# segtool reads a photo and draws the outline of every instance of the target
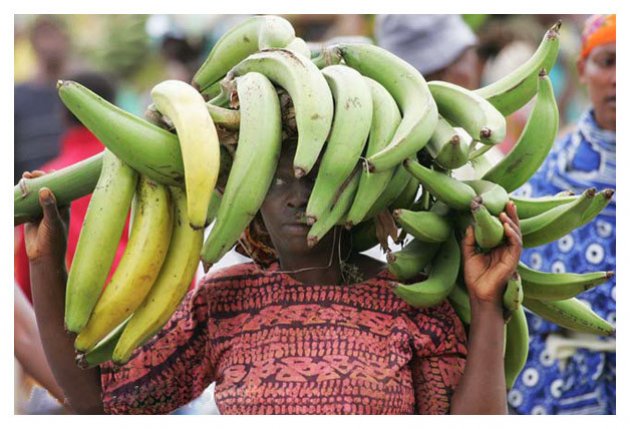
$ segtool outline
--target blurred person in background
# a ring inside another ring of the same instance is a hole
[[[16,85],[14,91],[14,185],[18,182],[23,172],[38,169],[46,162],[58,155],[60,147],[60,140],[64,127],[61,117],[62,105],[57,95],[56,82],[65,72],[71,51],[70,40],[65,28],[59,19],[49,15],[43,15],[35,19],[29,31],[29,38],[36,57],[36,67],[31,78],[26,82]]]
[[[595,187],[599,191],[616,186],[616,15],[593,15],[586,21],[582,35],[581,51],[577,64],[580,82],[586,86],[592,106],[584,112],[572,132],[557,141],[545,163],[532,179],[518,191],[521,195],[534,196],[553,195],[566,189],[580,195],[586,188]],[[530,350],[527,363],[508,398],[510,404],[518,414],[616,414],[616,351],[615,340],[605,340],[597,336],[571,333],[528,313],[528,323],[530,331]],[[594,221],[553,243],[522,251],[522,261],[536,270],[560,272],[614,271],[616,267],[616,207],[614,199]],[[595,311],[614,326],[616,319],[616,277],[607,283],[578,296]]]

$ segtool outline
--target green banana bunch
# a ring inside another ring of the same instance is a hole
[[[606,271],[592,272],[583,274],[571,273],[548,273],[535,270],[520,262],[518,266],[518,271],[522,279],[524,294],[529,298],[546,301],[550,300],[554,301],[572,298],[607,281],[615,274],[611,271]]]
[[[529,332],[524,308],[520,305],[513,313],[511,318],[506,326],[505,350],[504,355],[504,372],[506,383],[508,389],[512,388],[518,376],[524,367],[527,360],[529,349]]]
[[[226,76],[226,82],[252,71],[261,73],[274,83],[286,89],[292,99],[295,111],[298,134],[298,140],[294,163],[295,177],[300,178],[308,174],[316,162],[330,132],[334,111],[332,95],[325,78],[310,60],[289,50],[277,49],[271,49],[251,55],[232,68]]]
[[[504,310],[509,315],[510,319],[521,307],[524,296],[524,292],[521,278],[519,272],[515,272],[508,280],[502,298]]]
[[[462,182],[471,187],[481,199],[481,201],[491,214],[497,216],[504,211],[506,205],[510,198],[506,190],[502,186],[492,182],[484,180],[467,180]]]
[[[564,300],[552,301],[543,301],[530,298],[526,296],[523,301],[524,306],[541,317],[564,328],[579,332],[595,334],[596,335],[611,335],[615,331],[614,327],[595,313],[585,304],[577,298],[572,298]]]
[[[126,325],[112,353],[112,360],[118,364],[126,363],[135,349],[143,344],[155,334],[168,321],[187,292],[198,265],[199,256],[203,240],[203,231],[194,229],[190,225],[187,213],[187,198],[185,193],[180,189],[173,187],[171,191],[174,204],[174,214],[173,231],[168,250],[158,276],[142,303],[135,311]]]
[[[86,324],[104,286],[115,256],[136,187],[138,178],[137,173],[109,151],[105,150],[100,177],[90,200],[78,241],[75,254],[69,271],[66,289],[64,325],[69,332],[79,332]]]
[[[119,108],[103,99],[85,87],[73,81],[59,81],[57,85],[60,98],[66,107],[97,137],[100,142],[124,162],[140,173],[162,184],[180,186],[184,186],[184,166],[177,136]]]
[[[550,71],[555,63],[559,50],[559,40],[558,31],[562,23],[556,22],[546,33],[538,48],[529,60],[501,79],[487,86],[474,91],[479,95],[487,100],[506,117],[524,106],[536,94],[537,88],[538,73],[542,69]]]
[[[561,205],[575,202],[575,201],[581,197],[572,195],[570,196],[565,195],[561,196],[549,196],[534,198],[510,196],[510,200],[516,205],[518,213],[520,219],[528,219],[539,215]]]
[[[401,120],[401,116],[395,101],[383,86],[372,79],[364,77],[371,91],[373,110],[372,121],[365,156],[369,157],[386,147],[391,140]],[[395,167],[385,171],[371,173],[365,169],[361,172],[359,186],[355,198],[347,216],[347,227],[351,227],[366,219],[367,214],[370,209],[380,197],[393,177]]]
[[[206,225],[207,209],[218,178],[220,161],[219,139],[213,122],[207,110],[203,97],[191,86],[181,81],[171,80],[165,80],[151,89],[151,96],[158,110],[172,121],[178,134],[183,161],[186,190],[189,196],[188,200],[188,217],[192,227],[198,229],[203,229]]]
[[[391,179],[385,188],[385,190],[380,194],[378,198],[370,208],[364,218],[365,219],[370,219],[393,204],[396,200],[403,192],[407,187],[411,181],[412,177],[403,166],[396,167]]]
[[[471,212],[474,220],[473,224],[475,240],[479,247],[484,250],[488,250],[497,246],[503,241],[504,235],[504,227],[501,221],[490,213],[486,207],[481,203],[479,197],[475,197],[471,203]]]
[[[428,87],[437,105],[439,113],[448,121],[464,129],[474,140],[490,145],[496,145],[504,140],[506,133],[506,122],[504,117],[495,107],[482,97],[462,87],[447,82],[437,81],[428,82]]]
[[[470,186],[446,174],[432,170],[411,159],[406,159],[403,164],[409,173],[418,179],[423,186],[435,197],[454,209],[461,210],[469,210],[471,201],[477,196],[475,192]]]
[[[440,249],[432,262],[427,280],[408,285],[398,283],[393,292],[413,307],[429,307],[439,304],[447,298],[453,289],[458,276],[461,256],[460,249],[454,234],[452,232],[450,238],[442,244]]]
[[[316,180],[307,204],[306,215],[311,225],[330,209],[336,191],[352,172],[360,157],[367,140],[372,121],[372,107],[371,90],[367,83],[358,72],[351,68],[343,65],[332,65],[321,70],[332,92],[336,108],[331,129],[319,168]]]
[[[205,272],[231,249],[260,208],[271,184],[278,164],[282,142],[282,126],[279,100],[275,88],[265,76],[259,73],[252,72],[236,79],[237,92],[240,106],[241,124],[236,152],[214,226],[204,244],[202,256]]]
[[[424,268],[432,261],[440,248],[440,243],[429,243],[415,239],[406,244],[402,249],[396,252],[388,252],[386,256],[389,270],[398,280],[406,280],[414,277],[421,273]]]
[[[421,74],[411,65],[384,49],[376,46],[364,44],[339,44],[329,49],[337,53],[339,57],[343,59],[347,65],[357,70],[363,75],[371,78],[383,85],[396,101],[402,113],[402,119],[390,143],[384,148],[367,158],[368,167],[371,172],[385,171],[399,164],[405,159],[416,153],[427,144],[437,125],[437,107]]]
[[[580,226],[590,222],[610,203],[615,192],[613,189],[607,189],[597,193],[593,199],[593,201],[589,207],[586,210],[582,217]]]
[[[418,240],[423,242],[434,243],[440,243],[446,241],[450,236],[452,232],[452,228],[449,222],[442,216],[434,212],[428,211],[414,211],[402,209],[397,209],[393,211],[393,217],[402,228]]]
[[[170,193],[166,187],[141,176],[139,182],[136,196],[138,206],[135,210],[129,241],[117,268],[109,283],[99,298],[87,323],[75,339],[75,349],[80,352],[84,352],[92,348],[115,328],[130,316],[141,303],[153,285],[164,260],[171,239],[173,216]]]
[[[283,48],[295,39],[295,32],[292,26],[286,19],[276,16],[254,16],[235,26],[221,37],[216,43],[205,61],[192,79],[194,85],[204,94],[214,83],[218,81],[235,65],[250,55],[263,49],[274,48]]]
[[[558,239],[562,237],[583,224],[583,218],[584,214],[593,201],[595,194],[595,188],[589,188],[579,198],[572,203],[561,205],[539,215],[522,220],[520,224],[524,247],[535,247]]]
[[[470,325],[472,317],[471,312],[470,299],[465,285],[458,279],[455,284],[448,297],[449,302],[459,317],[462,322],[466,325]]]
[[[436,164],[443,168],[448,170],[452,169],[456,169],[464,165],[468,162],[468,158],[469,144],[464,140],[462,140],[456,130],[439,114],[436,128],[427,145],[426,148]]]
[[[299,37],[295,37],[290,43],[286,45],[285,49],[290,50],[303,56],[306,58],[311,58],[311,51],[307,43],[303,39]]]
[[[538,86],[538,91],[535,104],[522,133],[518,140],[510,152],[484,175],[484,179],[499,184],[509,192],[513,191],[527,182],[543,163],[552,147],[557,134],[559,122],[559,115],[550,78],[546,74],[543,69],[539,75]]]

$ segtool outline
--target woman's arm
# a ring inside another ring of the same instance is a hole
[[[501,213],[500,218],[503,223],[507,240],[505,244],[487,253],[477,253],[472,227],[468,228],[462,243],[462,253],[464,261],[464,277],[470,295],[472,316],[469,332],[468,355],[464,372],[451,401],[451,414],[507,414],[507,400],[503,361],[504,341],[504,324],[502,300],[502,294],[508,279],[516,269],[520,256],[522,244],[519,222],[515,205],[510,201],[506,207],[507,214]]]
[[[64,326],[65,290],[67,275],[64,262],[66,247],[66,227],[57,208],[53,194],[45,188],[39,192],[39,201],[43,211],[43,218],[36,223],[25,224],[26,249],[30,264],[32,294],[35,313],[45,354],[53,374],[64,394],[67,403],[74,412],[82,414],[98,414],[103,412],[101,393],[100,374],[97,368],[86,370],[79,369],[75,362],[74,339],[75,335],[66,332]]]

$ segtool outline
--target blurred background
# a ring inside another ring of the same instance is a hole
[[[67,133],[75,124],[64,110],[57,96],[55,84],[58,79],[73,79],[84,83],[99,94],[132,113],[142,115],[149,102],[149,91],[157,83],[165,79],[180,79],[188,82],[222,34],[236,23],[248,17],[243,15],[14,15],[15,101],[14,184],[18,182],[23,171],[37,169],[59,159],[65,146],[72,144],[73,135]],[[561,117],[560,136],[567,132],[588,104],[587,93],[579,83],[575,64],[580,52],[580,34],[586,15],[461,15],[477,38],[471,49],[473,81],[482,86],[503,76],[528,59],[536,49],[545,31],[558,19],[562,20],[560,55],[551,75]],[[284,15],[295,27],[296,34],[309,42],[318,43],[337,37],[359,37],[375,40],[375,15]],[[62,394],[52,384],[45,389],[15,360],[15,412],[21,414],[40,414],[63,413]],[[508,118],[508,138],[498,149],[505,154],[513,145],[525,124],[530,106],[526,106]],[[211,388],[201,397],[177,413],[216,413]],[[97,144],[85,146],[64,158],[66,165],[87,157],[103,149]],[[27,309],[30,297],[27,274],[22,275],[16,261],[16,293],[24,294],[24,302]],[[20,242],[20,229],[16,228],[16,243]],[[226,264],[235,263],[237,259],[224,258]],[[16,329],[16,342],[20,340]]]

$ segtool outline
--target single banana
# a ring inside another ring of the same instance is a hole
[[[611,271],[607,271],[591,272],[582,274],[572,273],[548,273],[535,270],[520,262],[518,266],[518,271],[522,279],[523,291],[528,298],[547,301],[548,300],[562,300],[572,298],[582,293],[608,281],[615,274]]]
[[[603,319],[577,298],[555,301],[543,301],[525,297],[522,304],[529,310],[541,317],[564,328],[578,332],[589,333],[597,335],[609,335],[613,334],[615,330],[613,326]]]
[[[105,284],[113,262],[136,188],[138,178],[137,173],[106,149],[100,177],[90,200],[78,241],[75,254],[68,275],[66,290],[64,323],[67,330],[71,332],[78,332],[85,326]]]
[[[536,94],[537,88],[538,73],[543,68],[549,72],[555,63],[559,50],[559,42],[558,31],[562,23],[558,22],[551,27],[546,33],[536,52],[524,63],[506,76],[491,84],[475,91],[479,95],[487,100],[505,116],[509,115],[524,106]]]
[[[117,327],[94,347],[90,350],[84,353],[78,353],[75,358],[77,366],[82,369],[92,368],[112,360],[112,355],[117,343],[121,336],[127,324],[129,319],[128,319]]]
[[[321,70],[330,88],[336,107],[331,131],[327,141],[313,189],[310,195],[306,209],[306,216],[312,224],[319,219],[330,209],[336,191],[352,172],[360,157],[368,137],[372,121],[372,106],[371,91],[365,80],[355,69],[342,65],[332,65]]]
[[[383,86],[372,79],[364,77],[371,91],[373,106],[372,122],[368,139],[365,157],[369,157],[386,147],[391,140],[401,120],[401,116],[395,101]],[[367,213],[384,191],[392,178],[395,168],[391,168],[382,172],[372,173],[365,169],[361,172],[359,186],[355,198],[347,216],[347,222],[350,227],[364,220]]]
[[[427,84],[436,104],[440,114],[451,123],[461,127],[476,140],[485,144],[494,145],[500,143],[505,139],[506,131],[506,121],[502,114],[484,98],[469,90],[451,83],[439,81],[432,81]]]
[[[334,109],[332,94],[323,75],[309,59],[288,50],[280,49],[271,49],[251,55],[232,68],[226,77],[224,82],[227,86],[233,78],[253,71],[261,73],[274,83],[286,89],[290,96],[294,105],[298,132],[298,140],[294,163],[295,177],[300,178],[308,174],[315,164],[328,137],[333,119]]]
[[[470,325],[471,321],[471,312],[470,299],[465,285],[462,284],[458,279],[455,285],[448,296],[448,300],[462,322],[466,325]]]
[[[504,355],[504,372],[507,389],[511,389],[520,373],[523,369],[527,360],[529,349],[529,332],[525,313],[522,306],[515,310],[506,326],[505,350]]]
[[[360,169],[357,167],[340,187],[339,190],[335,193],[333,203],[330,209],[321,216],[310,228],[307,237],[307,241],[308,247],[314,247],[336,224],[343,224],[344,217],[352,204],[359,183],[360,173]]]
[[[556,207],[574,202],[581,197],[577,196],[548,196],[535,198],[521,197],[516,197],[511,194],[510,199],[516,206],[519,218],[522,220],[534,217],[546,212]]]
[[[238,110],[230,109],[214,105],[207,101],[206,107],[214,123],[217,127],[221,127],[232,131],[238,131],[240,126],[240,111]]]
[[[206,226],[207,209],[218,178],[220,163],[219,141],[215,126],[208,112],[202,96],[191,86],[181,81],[173,80],[166,80],[153,87],[151,91],[151,96],[158,110],[172,121],[178,134],[184,166],[184,172],[187,196],[189,220],[193,228],[202,229]]]
[[[388,252],[386,256],[388,264],[388,269],[398,280],[406,280],[414,277],[421,273],[424,268],[433,260],[440,247],[440,243],[429,243],[414,239],[409,242],[400,250],[396,252]]]
[[[509,153],[490,169],[482,178],[501,185],[507,192],[512,192],[527,182],[543,163],[552,147],[558,131],[559,121],[559,114],[554,95],[551,80],[542,69],[538,82],[538,93],[536,97],[536,101],[521,135]]]
[[[462,182],[443,173],[438,172],[425,167],[416,161],[408,159],[402,163],[409,173],[418,179],[423,186],[435,197],[454,209],[461,210],[469,210],[472,199],[476,197],[475,191],[469,186]]]
[[[471,210],[474,221],[473,224],[475,240],[479,247],[484,250],[488,250],[497,246],[503,241],[504,235],[504,227],[501,221],[490,213],[486,207],[481,203],[479,197],[476,197],[471,204]]]
[[[369,219],[375,216],[382,211],[391,206],[407,187],[413,178],[404,167],[400,166],[396,167],[392,177],[385,189],[370,208],[364,218]]]
[[[437,108],[424,79],[417,69],[393,54],[384,49],[377,46],[365,44],[339,44],[331,48],[341,56],[347,65],[359,71],[362,75],[370,77],[383,85],[396,101],[402,113],[402,119],[391,141],[387,146],[371,156],[367,160],[369,170],[373,172],[385,171],[399,164],[405,159],[415,154],[427,144],[437,125]]]
[[[157,277],[167,252],[172,233],[173,213],[170,193],[166,187],[141,176],[138,185],[137,193],[138,205],[131,227],[132,232],[122,257],[114,274],[99,299],[86,326],[81,330],[75,340],[76,351],[83,352],[89,350],[132,314],[145,298]]]
[[[615,190],[608,188],[596,194],[591,204],[586,210],[582,217],[581,226],[591,221],[610,203],[615,192]]]
[[[431,268],[427,279],[418,283],[407,285],[398,283],[393,292],[413,307],[430,307],[441,303],[448,297],[454,287],[458,276],[461,256],[459,246],[454,234],[451,235],[448,240],[442,244],[440,249],[431,264]]]
[[[115,106],[80,84],[72,81],[59,81],[57,86],[60,97],[65,106],[95,135],[100,142],[124,162],[140,173],[162,184],[180,186],[184,186],[184,166],[177,136],[169,132]]]
[[[358,252],[363,252],[370,249],[379,244],[379,240],[376,233],[376,225],[374,219],[369,219],[352,227],[350,231],[351,237],[351,243],[352,249]]]
[[[504,311],[509,315],[510,319],[521,307],[524,295],[523,289],[522,280],[518,272],[514,272],[512,276],[508,280],[502,298]]]
[[[416,212],[403,209],[395,209],[393,213],[394,218],[400,226],[418,240],[423,242],[434,243],[440,243],[445,241],[450,237],[452,230],[450,223],[442,216],[436,213],[429,211],[420,211]]]
[[[595,192],[595,188],[588,188],[575,202],[559,206],[537,216],[525,219],[520,222],[521,231],[523,238],[523,246],[528,248],[537,246],[557,240],[575,229],[583,225],[583,220],[584,214],[594,200]]]
[[[506,190],[501,186],[489,181],[483,180],[467,180],[463,182],[471,187],[481,199],[483,204],[493,215],[497,216],[504,211],[506,205],[509,200],[509,196]]]
[[[271,184],[278,164],[282,142],[282,123],[279,100],[275,88],[265,76],[259,73],[252,72],[236,79],[241,118],[241,124],[236,152],[214,225],[204,244],[202,255],[202,262],[206,271],[232,248],[260,208]]]
[[[134,312],[123,331],[112,353],[112,360],[118,364],[126,363],[135,349],[143,344],[160,330],[170,318],[187,292],[199,264],[199,257],[203,239],[203,231],[194,229],[190,225],[187,214],[187,198],[185,192],[176,188],[170,188],[174,204],[174,219],[172,235],[167,253],[157,278],[142,303]]]
[[[468,155],[469,147],[466,141],[462,140],[457,132],[443,117],[439,115],[437,125],[434,132],[429,141],[426,147],[432,158],[434,158],[436,164],[445,169],[449,170],[458,168],[464,165],[468,162]]]
[[[311,58],[311,51],[307,43],[303,39],[299,37],[295,37],[289,44],[287,44],[285,49],[293,51],[300,54],[306,58]]]
[[[214,83],[218,81],[235,65],[250,55],[260,50],[270,48],[283,48],[293,41],[295,37],[295,32],[290,22],[279,16],[254,16],[235,26],[221,37],[216,43],[205,61],[192,79],[194,85],[202,92],[206,92]]]
[[[207,214],[206,224],[210,225],[214,222],[220,206],[222,198],[222,195],[215,189],[212,195],[209,205],[208,209]]]

